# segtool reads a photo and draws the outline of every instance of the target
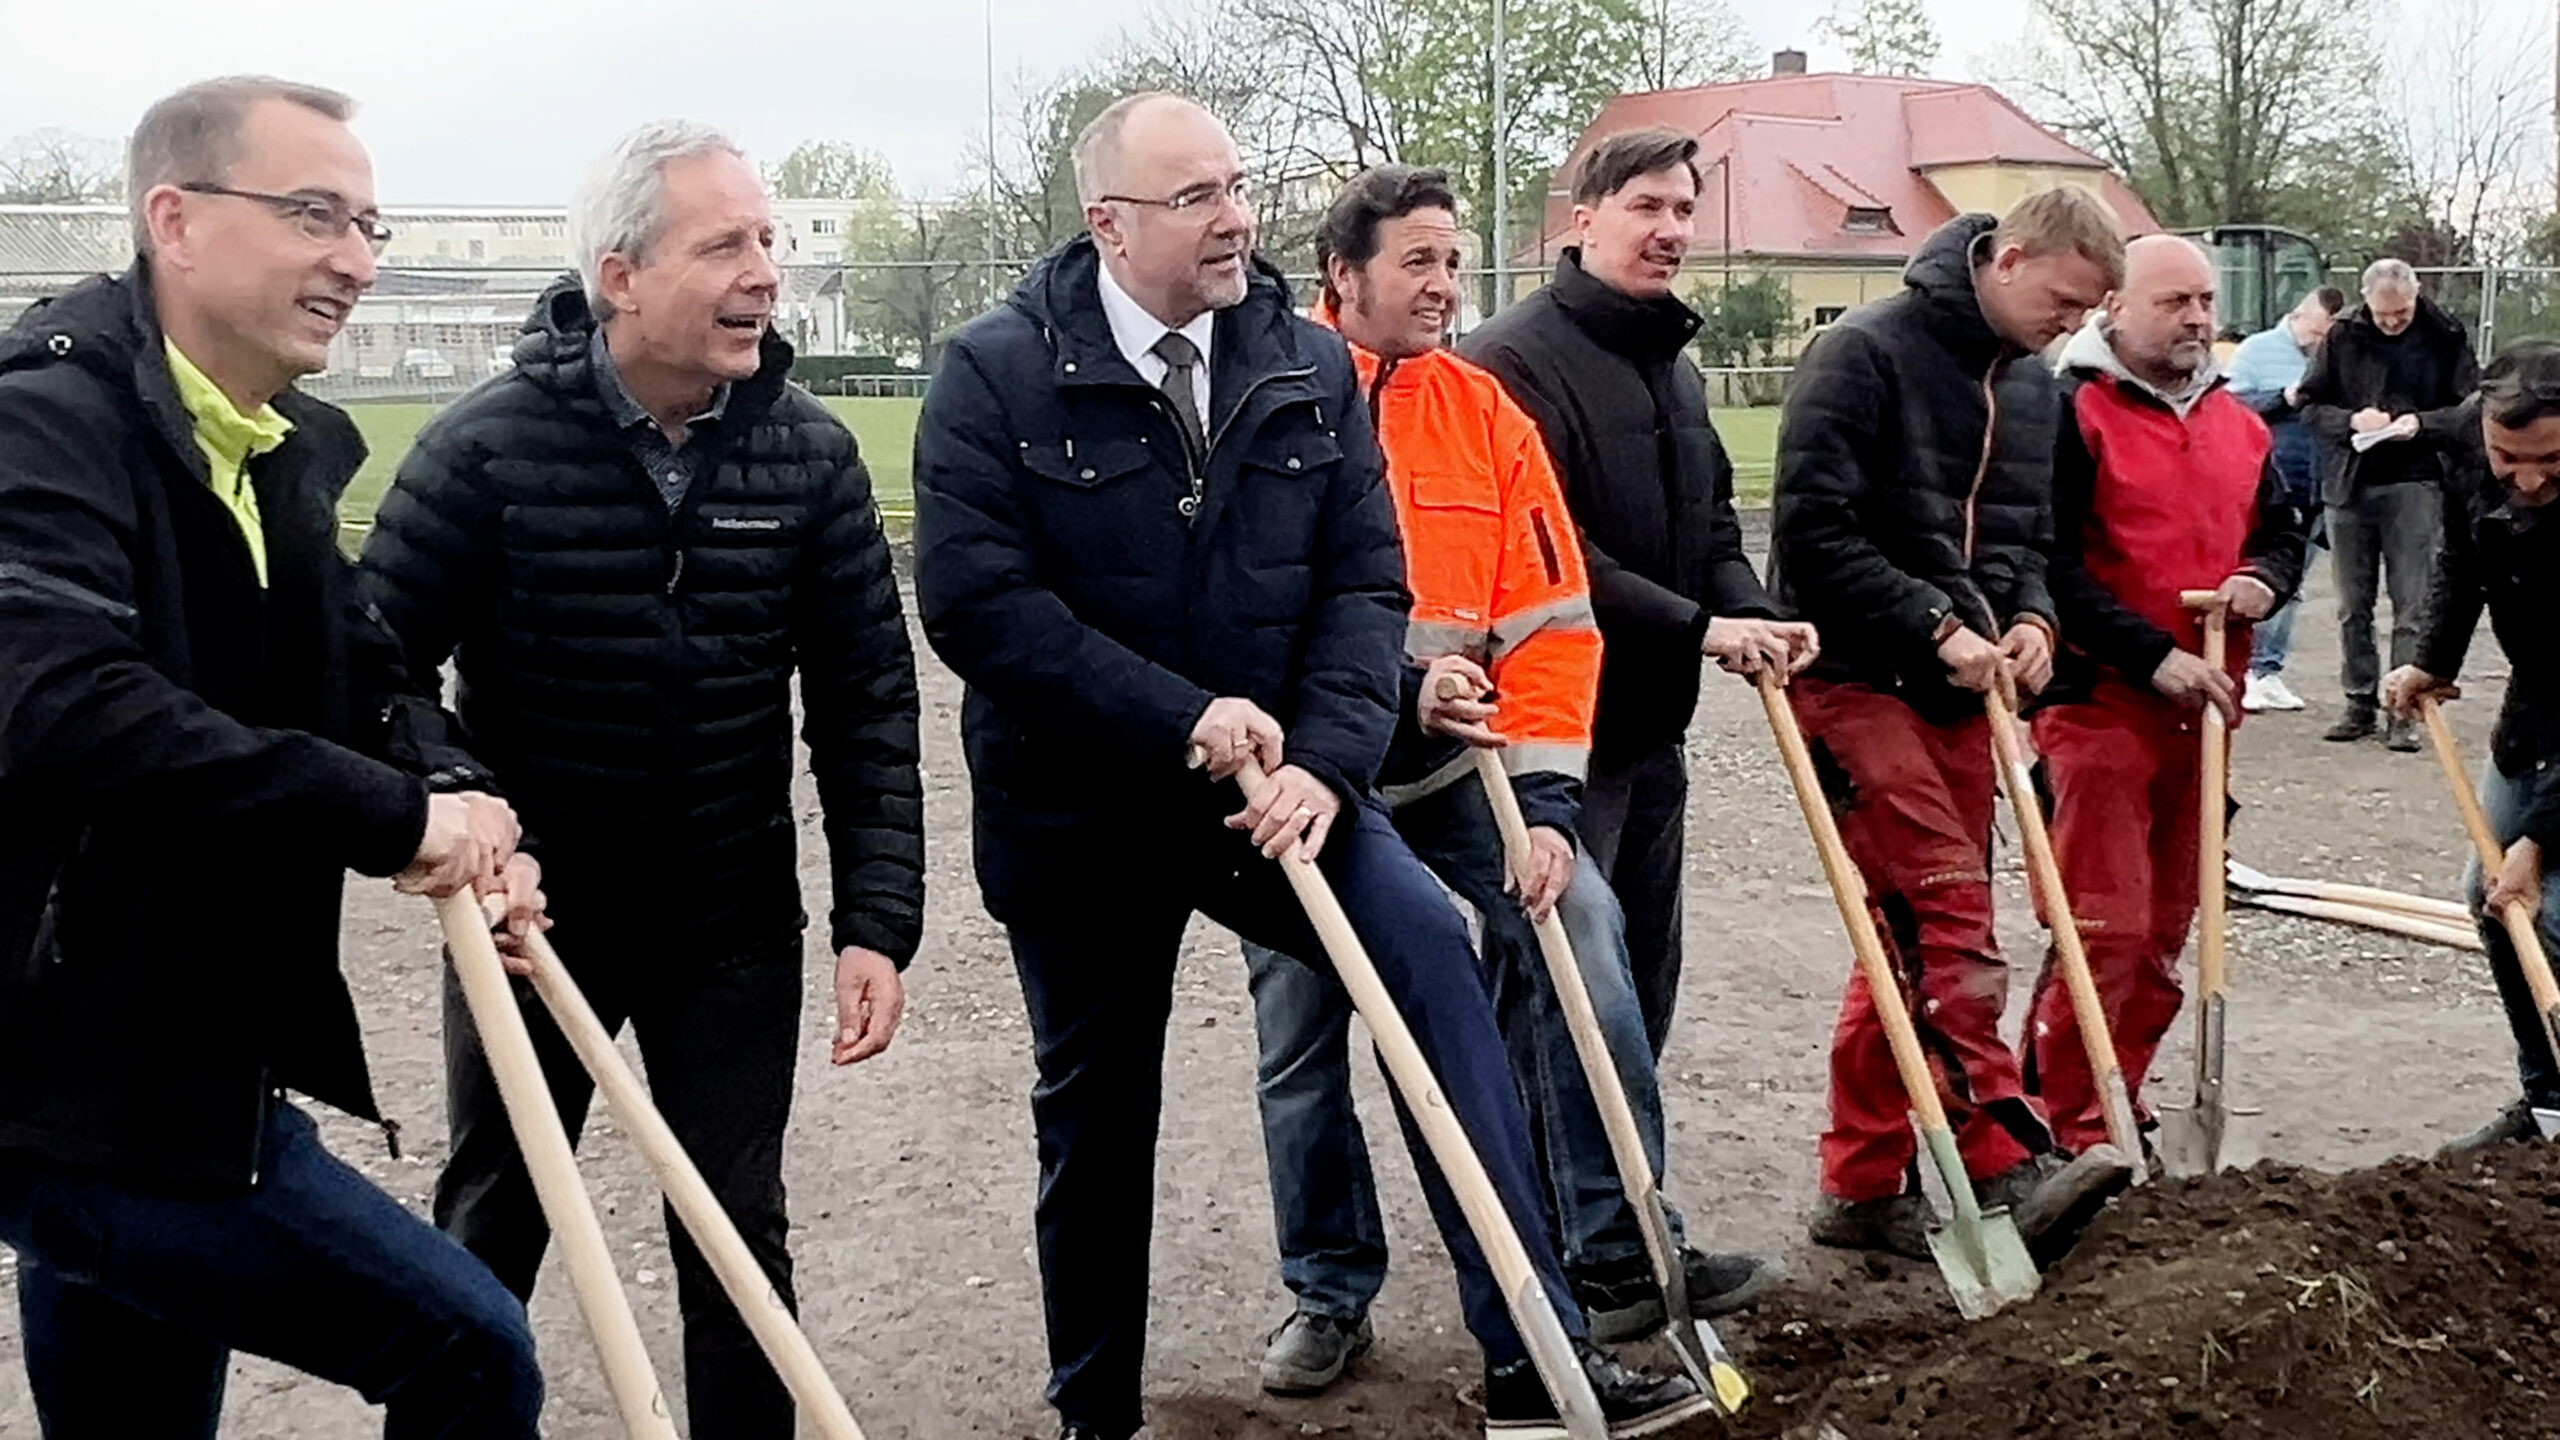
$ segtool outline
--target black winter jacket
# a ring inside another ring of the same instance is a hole
[[[2504,487],[2488,469],[2476,396],[2446,416],[2445,431],[2454,451],[2454,465],[2444,489],[2443,542],[2434,565],[2426,615],[2429,621],[2414,662],[2426,673],[2449,680],[2458,678],[2484,607],[2511,669],[2492,741],[2492,760],[2503,774],[2515,778],[2560,762],[2560,609],[2560,511],[2510,506]],[[2546,852],[2560,853],[2560,786],[2545,786],[2542,805],[2526,817],[2523,833],[2537,839]]]
[[[1593,741],[1598,754],[1631,755],[1683,736],[1697,707],[1705,629],[1718,616],[1774,616],[1775,607],[1747,559],[1733,506],[1733,466],[1710,420],[1702,376],[1684,351],[1701,320],[1679,299],[1637,300],[1586,274],[1577,248],[1566,249],[1549,286],[1494,316],[1460,343],[1460,354],[1492,371],[1541,428],[1583,542],[1605,652]]]
[[[1953,686],[1932,637],[1949,615],[1994,640],[2023,618],[2055,623],[2046,570],[2053,539],[2052,461],[2059,402],[2054,376],[2041,359],[2015,350],[1984,319],[1974,288],[1975,258],[1996,223],[1988,214],[1950,220],[1927,240],[1906,271],[1904,293],[1853,310],[1813,344],[1796,372],[1783,414],[1778,445],[1771,570],[1781,603],[1820,630],[1822,653],[1811,674],[1897,693],[1928,719],[1941,722],[1979,709],[1979,698]]]
[[[968,686],[962,729],[974,781],[977,868],[991,912],[1004,921],[1051,902],[1090,910],[1092,865],[1127,861],[1096,849],[1109,836],[1196,845],[1200,822],[1239,808],[1234,791],[1184,767],[1189,735],[1212,698],[1243,697],[1275,716],[1286,732],[1286,756],[1354,803],[1367,801],[1395,724],[1409,603],[1392,501],[1351,360],[1339,337],[1294,314],[1279,274],[1257,260],[1243,303],[1217,313],[1210,354],[1209,448],[1195,515],[1185,442],[1166,400],[1120,354],[1100,302],[1095,244],[1081,236],[1046,256],[1005,304],[954,335],[926,400],[916,444],[918,598],[927,639]]]
[[[2299,388],[2302,418],[2318,439],[2321,470],[2321,498],[2324,504],[2345,505],[2360,488],[2396,483],[2441,483],[2448,472],[2448,461],[2460,456],[2463,438],[2448,429],[2448,421],[2477,387],[2478,366],[2466,329],[2427,297],[2420,296],[2412,324],[2397,337],[2384,335],[2362,304],[2340,318],[2315,355]],[[2360,455],[2351,445],[2353,414],[2368,407],[2419,418],[2420,435],[2404,441],[2387,441]],[[2476,422],[2469,443],[2477,446]]]
[[[295,428],[280,448],[251,463],[270,569],[263,591],[234,517],[215,495],[167,366],[148,282],[142,269],[91,281],[26,313],[0,343],[0,817],[0,1146],[137,1181],[232,1189],[253,1183],[266,1110],[286,1087],[365,1118],[377,1118],[352,1000],[338,968],[340,896],[346,870],[384,877],[407,865],[424,834],[429,773],[445,788],[490,788],[448,735],[445,716],[409,680],[390,637],[359,607],[350,570],[336,546],[338,496],[365,456],[357,429],[337,410],[289,391],[274,403]]]
[[[423,430],[381,507],[363,556],[363,583],[420,673],[455,659],[463,721],[542,846],[546,892],[562,925],[665,942],[673,953],[728,958],[791,947],[804,927],[793,818],[792,678],[795,669],[833,876],[832,945],[869,947],[904,965],[920,942],[923,876],[916,678],[886,540],[853,435],[815,399],[788,384],[790,347],[768,334],[758,374],[736,384],[681,507],[671,513],[603,401],[588,359],[595,323],[573,276],[542,297],[514,348],[515,369],[464,396]]]

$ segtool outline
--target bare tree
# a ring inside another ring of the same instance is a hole
[[[2026,46],[2008,63],[2010,85],[2047,119],[2124,172],[2160,218],[2172,226],[2290,219],[2276,205],[2296,170],[2328,143],[2358,132],[2373,116],[2371,73],[2380,58],[2371,35],[2372,0],[2050,0],[2035,12]]]
[[[1922,0],[1834,0],[1830,12],[1816,23],[1815,30],[1843,48],[1853,71],[1864,74],[1920,77],[1932,69],[1942,48],[1940,36]]]
[[[123,198],[124,182],[120,144],[59,129],[47,128],[16,136],[0,146],[0,203],[27,204],[107,203]]]
[[[2394,49],[2398,62],[2392,81],[2391,137],[2434,232],[2446,238],[2454,252],[2447,263],[2470,264],[2525,243],[2536,221],[2552,212],[2547,122],[2550,114],[2551,37],[2536,15],[2500,23],[2481,0],[2443,0],[2415,19]]]

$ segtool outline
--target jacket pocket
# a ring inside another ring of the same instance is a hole
[[[1505,547],[1504,518],[1498,493],[1490,476],[1449,472],[1419,472],[1409,477],[1404,542],[1410,588],[1414,591],[1416,617],[1491,628],[1500,560]]]
[[[1151,446],[1132,439],[1098,441],[1080,444],[1070,438],[1054,444],[1024,444],[1019,451],[1022,465],[1035,476],[1078,489],[1096,489],[1148,468],[1155,461]]]

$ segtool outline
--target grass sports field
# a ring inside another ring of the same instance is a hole
[[[908,399],[828,398],[824,402],[853,428],[885,512],[901,519],[912,510],[912,437],[921,401]],[[368,440],[371,457],[343,498],[343,517],[360,529],[369,524],[372,511],[419,430],[436,408],[425,404],[358,404],[348,407]],[[1775,408],[1719,410],[1715,421],[1736,465],[1738,498],[1746,506],[1765,505],[1773,479],[1773,458],[1778,412]]]

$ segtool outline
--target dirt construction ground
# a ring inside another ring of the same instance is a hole
[[[1706,1244],[1784,1254],[1795,1284],[1726,1333],[1762,1382],[1762,1408],[1741,1434],[1842,1437],[2084,1435],[2559,1435],[2550,1374],[2496,1344],[2500,1286],[2546,1287],[2558,1247],[2509,1225],[2545,1227],[2560,1183],[2537,1169],[2504,1182],[2411,1165],[2342,1182],[2280,1169],[2136,1196],[2022,1309],[1962,1331],[1926,1267],[1870,1266],[1804,1247],[1829,1033],[1850,954],[1750,689],[1714,678],[1694,727],[1687,979],[1664,1073],[1673,1196]],[[848,1074],[825,1066],[824,971],[814,939],[788,1176],[805,1325],[871,1437],[1050,1436],[1030,1215],[1035,1181],[1029,1038],[1002,936],[976,903],[954,678],[924,659],[932,895],[904,1029],[891,1053]],[[1258,1394],[1253,1361],[1283,1310],[1252,1091],[1254,1046],[1243,972],[1231,937],[1201,925],[1189,938],[1169,1046],[1146,1391],[1157,1440],[1357,1434],[1435,1437],[1479,1433],[1478,1370],[1437,1244],[1369,1066],[1360,1085],[1383,1169],[1397,1265],[1376,1311],[1379,1346],[1331,1397],[1293,1404]],[[2264,1153],[2317,1172],[2365,1170],[2433,1147],[2483,1120],[2515,1093],[2511,1042],[2478,958],[2306,921],[2235,910],[2229,1054],[2235,1103],[2257,1107]],[[2433,759],[2317,739],[2337,710],[2335,629],[2322,566],[2291,675],[2315,705],[2308,715],[2253,717],[2237,740],[2234,854],[2263,870],[2454,896],[2466,848]],[[443,1154],[434,926],[427,906],[361,881],[349,888],[345,950],[387,1111],[405,1123],[413,1154],[395,1164],[369,1128],[325,1116],[333,1147],[420,1212]],[[672,1278],[655,1194],[620,1128],[603,1113],[587,1134],[585,1168],[670,1395],[682,1385]],[[379,1416],[350,1392],[244,1357],[232,1374],[225,1434],[340,1440],[378,1432]],[[551,1386],[546,1431],[569,1440],[618,1435],[593,1353],[555,1263],[532,1306]],[[2024,899],[2015,845],[2002,843],[2001,928],[2020,1002],[2044,946]],[[0,1298],[0,1437],[34,1434],[12,1294]],[[2483,754],[2504,665],[2484,636],[2454,723],[2475,758]],[[2155,1096],[2185,1095],[2190,1054],[2183,1022],[2150,1077]],[[1109,925],[1114,887],[1148,883],[1094,856],[1094,923]],[[2504,1383],[2539,1394],[2536,1424],[2479,1398]],[[811,913],[825,913],[822,845],[804,814]],[[574,954],[578,918],[562,915],[555,939]],[[2413,1249],[2441,1261],[2414,1281]]]

